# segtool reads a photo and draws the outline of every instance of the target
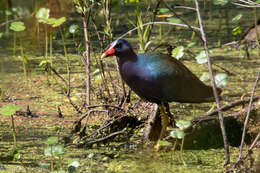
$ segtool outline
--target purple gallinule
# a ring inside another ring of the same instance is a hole
[[[120,39],[113,42],[107,50],[103,53],[102,58],[114,55],[118,57],[119,68],[122,78],[135,93],[142,98],[150,102],[157,103],[160,109],[162,121],[162,129],[160,135],[160,140],[164,137],[169,121],[168,117],[165,112],[163,105],[168,106],[168,102],[193,103],[211,102],[214,101],[214,97],[212,88],[206,85],[197,78],[191,71],[175,58],[159,53],[150,53],[136,54],[133,50],[129,42],[122,39]],[[218,90],[219,94],[221,91],[219,88]]]

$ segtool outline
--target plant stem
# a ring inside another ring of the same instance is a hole
[[[213,93],[215,98],[218,111],[219,118],[222,135],[224,144],[225,152],[226,159],[224,165],[226,165],[230,163],[229,148],[229,147],[228,143],[225,129],[224,122],[221,110],[220,109],[220,101],[219,97],[217,93],[217,89],[213,73],[212,67],[211,60],[209,56],[209,52],[206,38],[203,27],[202,22],[202,20],[200,14],[198,0],[194,0],[195,2],[195,3],[197,14],[198,19],[200,28],[201,38],[202,38],[205,51],[208,63],[208,67],[210,74],[211,86],[212,84],[213,89]]]
[[[13,136],[14,144],[15,148],[17,148],[16,133],[15,128],[14,118],[13,115],[11,115],[12,127],[13,132]]]
[[[217,44],[219,48],[221,46],[221,42],[222,32],[222,19],[223,15],[222,17],[222,12],[220,8],[218,15],[219,19],[218,20],[219,24],[218,22],[218,44]]]
[[[251,109],[253,101],[253,99],[255,92],[260,76],[260,68],[259,66],[258,74],[256,78],[254,86],[252,90],[250,99],[248,107],[248,109],[245,121],[244,122],[242,137],[240,147],[240,152],[238,157],[238,161],[236,162],[239,162],[241,160],[242,156],[242,152],[244,144],[245,135],[246,131],[246,127],[249,119]]]
[[[85,92],[86,94],[85,103],[86,101],[86,106],[89,106],[90,104],[90,46],[89,33],[88,29],[89,29],[88,21],[91,11],[90,7],[87,12],[83,12],[82,18],[83,22],[84,29],[85,47],[86,50],[84,54],[84,62],[83,60],[85,67],[85,73],[86,77],[85,82],[86,88]]]
[[[259,40],[259,36],[258,27],[260,27],[260,26],[257,25],[257,8],[254,8],[254,21],[255,25],[256,39],[257,50],[259,55],[260,55],[260,49],[259,51],[260,47]]]
[[[23,65],[24,75],[27,81],[28,77],[27,79],[28,76],[27,71],[28,71],[27,68],[27,64],[26,66],[27,62],[27,61],[24,55],[23,47],[21,38],[20,41],[20,43],[21,55],[23,63]]]
[[[5,33],[8,38],[9,35],[9,23],[8,25],[9,21],[8,17],[7,12],[4,11],[5,13],[5,22],[6,24],[5,29]],[[6,5],[6,11],[9,9],[9,6],[7,2]]]
[[[14,45],[13,50],[13,56],[15,56],[16,52],[16,32],[14,32],[14,38],[13,47]]]
[[[181,158],[184,165],[185,167],[186,165],[186,164],[183,157],[183,148],[185,136],[184,138],[183,136],[181,146],[181,152],[180,150],[181,154]]]

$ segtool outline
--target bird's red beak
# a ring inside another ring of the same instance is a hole
[[[109,56],[113,56],[115,52],[114,47],[112,46],[110,46],[109,49],[108,49],[102,54],[101,59],[102,59]]]

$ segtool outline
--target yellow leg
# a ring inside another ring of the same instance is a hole
[[[160,138],[158,139],[163,139],[163,138],[165,135],[167,127],[169,124],[169,119],[165,111],[163,106],[161,105],[158,107],[160,108],[161,118],[162,127],[160,135]]]
[[[159,140],[162,140],[164,138],[168,124],[169,124],[169,119],[165,111],[164,110],[163,105],[159,105],[160,112],[161,118],[162,129],[161,130]],[[156,151],[159,151],[161,147],[159,147],[161,146],[157,143],[154,147]]]

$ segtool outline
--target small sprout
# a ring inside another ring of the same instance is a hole
[[[72,34],[76,34],[74,33],[78,32],[79,28],[79,26],[75,24],[73,24],[69,27],[69,32]]]
[[[19,160],[21,157],[21,155],[19,151],[18,150],[14,150],[13,153],[13,155],[14,159]]]
[[[171,18],[167,18],[168,21],[172,23],[174,23],[181,24],[182,22],[179,18],[173,17],[169,17]]]
[[[217,87],[220,87],[228,85],[227,84],[227,74],[223,73],[220,73],[216,75],[215,78],[216,83]]]
[[[52,60],[42,60],[39,65],[40,66],[41,66],[45,65],[49,63],[50,65],[51,61]]]
[[[239,26],[235,27],[232,31],[232,34],[235,36],[241,34],[242,32],[241,26]]]
[[[208,72],[204,72],[200,77],[200,80],[204,82],[210,79],[210,74]]]
[[[172,53],[172,57],[173,57],[179,60],[179,59],[183,57],[184,53],[184,47],[183,46],[180,46],[176,47],[176,48],[172,50],[171,55]]]
[[[172,144],[170,142],[162,140],[160,140],[156,143],[159,144],[161,146],[170,146]]]
[[[195,58],[198,64],[202,64],[207,63],[207,59],[205,51],[204,50],[200,52],[199,55],[198,54]]]
[[[191,122],[190,121],[180,120],[176,122],[176,125],[179,129],[184,130],[190,127],[191,126]]]

